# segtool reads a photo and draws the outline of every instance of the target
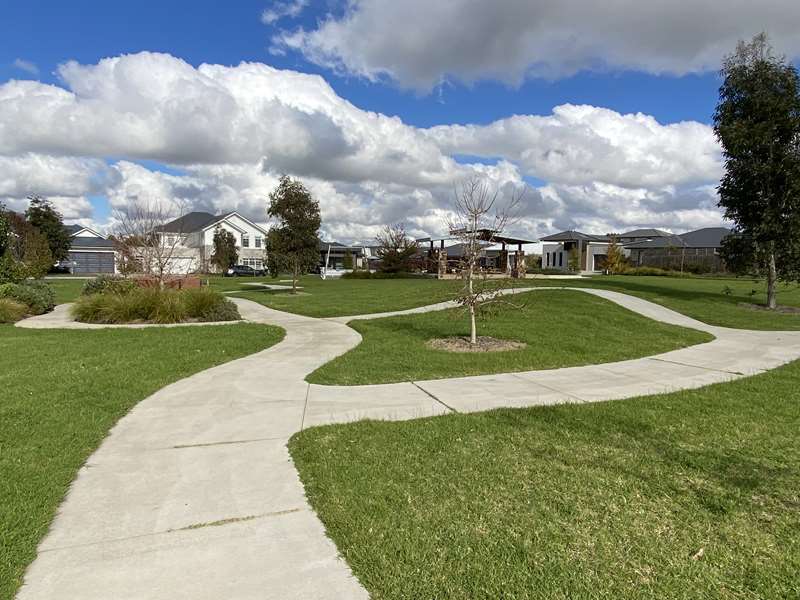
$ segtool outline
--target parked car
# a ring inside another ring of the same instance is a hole
[[[252,276],[252,277],[265,275],[264,269],[256,269],[248,265],[235,265],[226,271],[224,275],[227,277],[248,276]]]

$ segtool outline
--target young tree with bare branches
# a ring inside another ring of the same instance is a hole
[[[498,204],[499,191],[491,188],[482,178],[474,177],[464,182],[455,190],[452,216],[447,219],[447,225],[451,234],[461,242],[463,250],[460,266],[463,284],[455,299],[469,313],[470,325],[470,344],[477,345],[477,315],[484,313],[489,306],[503,301],[502,284],[489,280],[486,273],[480,269],[480,259],[486,247],[495,243],[495,238],[516,221],[522,198],[523,192],[514,192],[508,202],[502,205]]]
[[[146,200],[135,198],[127,204],[123,210],[115,210],[113,216],[115,221],[114,234],[115,245],[120,255],[126,258],[126,263],[135,267],[143,273],[156,279],[160,288],[165,287],[165,281],[168,276],[178,271],[185,271],[188,266],[179,264],[185,259],[179,256],[179,250],[183,245],[186,233],[183,229],[180,221],[173,223],[183,212],[179,203],[156,200]]]

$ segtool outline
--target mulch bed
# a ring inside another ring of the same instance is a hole
[[[493,352],[509,351],[521,349],[527,346],[526,343],[515,341],[499,339],[487,336],[478,336],[477,341],[474,345],[470,343],[470,337],[458,337],[440,338],[429,340],[426,345],[432,349],[453,352],[470,353]]]
[[[800,314],[800,307],[790,306],[779,306],[773,311],[769,309],[766,305],[749,303],[739,303],[739,305],[751,310],[764,311],[776,312],[782,314]]]

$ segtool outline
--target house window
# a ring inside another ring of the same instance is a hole
[[[249,246],[249,236],[245,234],[243,234],[241,238],[241,244],[243,248],[248,248]]]
[[[546,267],[549,267],[550,265],[550,252],[546,252]]]
[[[253,268],[259,270],[263,269],[263,263],[262,259],[245,258],[241,260],[241,264],[252,267]]]
[[[262,246],[262,239],[260,235],[256,235],[254,239],[255,248],[261,248]]]
[[[166,237],[166,244],[169,246],[173,246],[175,243],[175,236],[170,236],[172,235]]]
[[[562,267],[563,265],[563,252],[559,252],[559,267]]]

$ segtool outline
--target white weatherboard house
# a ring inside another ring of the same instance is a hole
[[[233,234],[239,254],[238,264],[247,265],[257,269],[264,269],[265,250],[267,230],[247,219],[236,212],[232,212],[220,215],[214,215],[204,212],[191,212],[158,228],[158,235],[163,236],[165,244],[170,247],[175,243],[173,255],[170,266],[170,271],[175,274],[214,271],[210,261],[213,251],[213,238],[217,227],[226,230]]]

